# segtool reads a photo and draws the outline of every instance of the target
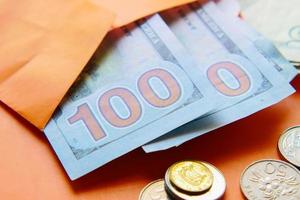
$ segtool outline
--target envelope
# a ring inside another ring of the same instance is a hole
[[[20,1],[18,0],[2,0],[0,6],[0,30],[1,34],[0,41],[0,100],[38,128],[43,129],[57,106],[69,88],[86,64],[105,35],[111,28],[120,26],[157,11],[168,8],[191,1],[192,0],[131,0],[123,1],[101,0],[53,0],[49,1],[35,0]]]
[[[5,0],[0,5],[0,31],[1,35],[0,40],[0,100],[13,109],[40,129],[43,128],[68,88],[72,84],[95,50],[113,23],[113,13],[91,2],[84,0],[53,0],[49,1],[35,0],[20,1],[18,0]]]

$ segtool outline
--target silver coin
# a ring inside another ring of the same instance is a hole
[[[297,167],[300,167],[300,126],[296,126],[288,129],[282,134],[278,142],[278,147],[280,152],[285,159],[289,162]]]
[[[248,200],[300,200],[300,172],[292,165],[283,161],[275,160],[261,160],[255,162],[251,164],[246,168],[242,174],[240,182],[241,189],[243,193]]]
[[[168,171],[166,172],[165,179],[165,185],[166,190],[174,199],[183,200],[215,200],[219,199],[224,195],[226,188],[226,183],[225,179],[223,175],[217,168],[212,165],[208,163],[202,162],[212,173],[214,178],[214,180],[213,184],[210,189],[206,192],[202,194],[196,195],[187,194],[177,190],[172,184],[171,185],[170,179],[168,176]]]
[[[139,196],[139,200],[170,200],[170,199],[167,194],[164,187],[164,181],[163,179],[159,179],[159,180],[154,181],[145,186],[142,190]]]

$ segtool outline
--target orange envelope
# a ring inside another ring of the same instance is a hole
[[[188,2],[193,0],[133,0],[123,1],[101,0],[53,0],[49,1],[37,0],[29,0],[25,1],[13,0],[2,0],[0,7],[0,62],[0,100],[17,112],[26,119],[40,129],[43,129],[55,109],[66,92],[79,74],[94,52],[107,32],[113,27],[123,25],[144,16],[160,10]],[[116,20],[114,21],[114,15],[116,15]]]
[[[43,128],[67,90],[74,81],[97,47],[113,23],[113,13],[95,4],[85,0],[53,0],[49,1],[35,0],[20,1],[18,0],[5,0],[0,5],[0,100],[6,104],[32,123],[39,128]]]

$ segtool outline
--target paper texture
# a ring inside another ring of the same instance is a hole
[[[122,1],[114,0],[92,0],[92,1],[116,13],[116,18],[114,22],[113,27],[118,27],[129,23],[140,18],[151,14],[159,11],[183,4],[195,1],[196,0],[125,0],[120,0]],[[201,0],[200,1],[204,2],[207,0]]]
[[[299,21],[300,13],[299,11],[300,1],[298,0],[281,1],[275,0],[239,0],[241,4],[242,8],[242,15],[246,21],[262,34],[272,40],[278,49],[287,59],[292,61],[299,62],[300,60],[300,25]]]
[[[113,14],[103,8],[88,1],[82,0],[60,0],[42,1],[30,0],[26,1],[8,0],[1,3],[0,20],[0,30],[1,34],[0,43],[0,100],[13,109],[36,126],[41,129],[52,115],[52,113],[70,86],[76,78],[95,50],[110,27],[113,21]]]

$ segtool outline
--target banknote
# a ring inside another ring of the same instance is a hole
[[[235,16],[239,16],[241,12],[241,8],[240,3],[238,0],[214,0],[213,2],[215,3],[218,8],[219,9],[223,11],[221,12],[223,12],[230,15]]]
[[[298,74],[296,69],[295,68],[282,54],[273,43],[270,39],[267,38],[257,31],[251,26],[250,26],[243,20],[237,17],[231,13],[229,9],[228,8],[227,10],[225,6],[219,6],[217,3],[217,7],[223,11],[223,14],[228,14],[227,18],[234,22],[233,23],[237,24],[240,28],[240,30],[247,38],[253,42],[256,47],[261,53],[262,54],[273,63],[275,68],[283,75],[286,80],[291,81]],[[256,2],[254,1],[249,1],[249,2],[244,0],[242,6],[244,9],[250,6],[251,8],[251,4]],[[261,10],[260,9],[259,13],[263,13],[265,11]],[[238,4],[238,0],[232,0],[230,1],[234,1]],[[224,4],[226,3],[225,1]]]
[[[236,68],[228,69],[224,65],[217,68],[218,76],[222,77],[224,73],[229,73],[237,79],[236,83],[226,84],[221,80],[216,83],[214,88],[219,88],[219,84],[231,91],[240,91],[231,94],[223,93],[229,99],[229,103],[219,106],[211,112],[143,146],[143,149],[147,152],[151,152],[171,148],[169,147],[177,146],[198,136],[252,114],[281,100],[295,91],[292,88],[277,70],[273,61],[266,55],[261,53],[260,49],[240,31],[239,24],[229,19],[212,3],[208,3],[201,7],[197,2],[189,5],[179,7],[172,10],[165,11],[161,14],[163,18],[177,37],[194,57],[198,61],[216,56],[230,57],[236,57],[235,62],[243,62],[240,69]],[[203,68],[205,74],[209,75],[209,68]]]
[[[242,12],[244,19],[265,36],[272,40],[281,53],[288,59],[292,61],[300,61],[300,21],[299,23],[300,14],[299,9],[300,5],[300,1],[298,0],[281,1],[275,0],[238,0],[241,4]]]
[[[214,106],[215,93],[207,78],[197,66],[205,63],[196,63],[162,20],[158,14],[146,20],[142,20],[111,32],[105,39],[102,45],[64,99],[45,129],[45,133],[71,180],[73,180],[154,139],[212,110]]]
[[[249,40],[253,42],[256,48],[269,60],[274,63],[274,66],[278,72],[280,72],[285,79],[291,82],[300,71],[296,68],[299,64],[298,62],[288,61],[280,52],[270,39],[266,38],[262,34],[258,32],[251,26],[239,17],[235,17],[240,15],[242,8],[245,9],[255,3],[257,1],[253,0],[248,1],[246,0],[215,0],[217,8],[221,10],[224,14],[228,15],[227,18],[239,24],[237,25],[244,27],[239,29]],[[261,9],[260,12],[264,12]],[[239,4],[242,3],[242,5]]]
[[[241,8],[238,0],[216,0],[215,3],[218,9],[220,9],[224,14],[229,15],[226,17],[232,21],[240,27],[240,32],[250,40],[260,52],[262,54],[273,63],[277,71],[279,71],[286,80],[291,81],[298,73],[296,69],[293,65],[293,63],[291,63],[285,58],[283,56],[280,52],[272,42],[272,41],[268,39],[258,32],[252,27],[247,23],[239,17],[237,17],[241,11]],[[254,1],[249,2],[245,0],[243,0],[243,8],[251,5]]]

